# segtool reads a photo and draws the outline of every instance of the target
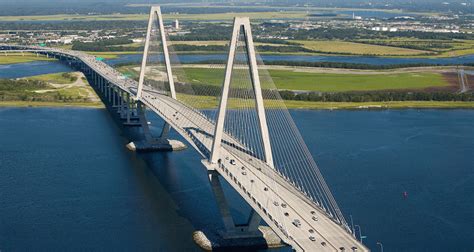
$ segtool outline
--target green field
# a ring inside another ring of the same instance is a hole
[[[35,54],[27,53],[23,55],[16,53],[12,54],[4,55],[6,54],[0,54],[0,65],[13,64],[22,63],[26,63],[36,61],[51,61],[56,59],[47,58],[43,56],[36,56]]]
[[[438,58],[447,57],[453,57],[471,54],[474,54],[474,40],[447,40],[425,39],[407,38],[401,37],[403,38],[380,39],[364,40],[360,40],[360,42],[372,44],[378,44],[388,46],[386,47],[400,48],[404,46],[420,48],[419,51],[423,49],[428,50],[428,54],[424,55],[417,56],[418,57]],[[406,55],[409,56],[415,56],[417,55]]]
[[[392,38],[390,39],[361,40],[352,42],[346,41],[329,40],[313,41],[293,41],[301,44],[306,48],[323,53],[331,54],[362,55],[388,56],[395,57],[415,57],[432,58],[453,57],[474,54],[474,40],[441,40],[427,39],[405,38]],[[407,47],[420,48],[418,49],[404,48]]]
[[[76,81],[77,77],[74,76],[69,73],[55,73],[53,74],[49,74],[39,75],[31,77],[26,78],[28,79],[42,81],[55,84],[70,84]]]
[[[282,108],[282,105],[289,109],[369,109],[393,109],[416,108],[474,108],[474,102],[464,102],[442,101],[403,101],[381,102],[321,102],[307,101],[285,100],[282,102],[284,103],[278,102],[267,103],[265,99],[265,106],[276,107]],[[204,96],[195,96],[182,94],[178,94],[178,99],[196,108],[203,109],[213,109],[217,108],[219,102],[216,97]],[[243,102],[239,102],[235,99],[231,98],[228,101],[228,108],[233,109],[243,108]]]
[[[408,89],[413,90],[434,87],[444,87],[449,86],[448,81],[444,79],[443,75],[438,73],[407,73],[373,74],[332,74],[304,72],[300,72],[285,70],[267,70],[272,78],[277,88],[281,90],[302,90],[307,91],[330,92],[363,91],[394,90],[404,90]],[[195,84],[202,84],[221,85],[223,80],[224,73],[224,69],[188,68],[184,68],[184,70],[187,80]],[[262,81],[269,78],[264,78],[265,71],[261,71]],[[271,83],[262,83],[263,88]]]
[[[302,44],[306,48],[319,52],[326,53],[351,54],[362,55],[392,56],[399,56],[404,55],[404,56],[425,54],[433,52],[411,49],[389,46],[374,45],[359,43],[343,41],[334,41],[324,40],[320,41],[316,40],[312,41],[308,41],[291,41]]]

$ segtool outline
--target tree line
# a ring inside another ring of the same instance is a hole
[[[263,89],[262,92],[263,99],[272,99],[279,96],[284,100],[310,101],[317,102],[379,102],[402,101],[462,101],[466,102],[470,101],[474,101],[474,92],[462,93],[463,94],[444,91],[432,92],[415,92],[401,91],[397,92],[389,91],[355,92],[335,92],[331,93],[313,92],[297,93],[292,91],[282,90],[275,90]],[[177,82],[175,86],[177,92],[191,95],[206,96],[218,96],[221,92],[221,87],[219,86],[202,84],[192,84]],[[229,97],[235,97],[236,98],[248,95],[250,98],[252,90],[245,89],[233,88],[233,91],[231,92]],[[274,93],[278,91],[278,95]]]
[[[446,66],[450,65],[444,64],[434,64],[420,63],[400,64],[378,65],[366,64],[358,63],[336,62],[318,62],[296,61],[292,61],[274,60],[268,61],[264,60],[263,63],[266,65],[274,65],[285,66],[304,67],[327,68],[357,69],[366,70],[386,70],[403,68],[420,67],[427,67]],[[225,59],[221,60],[203,60],[198,62],[194,62],[190,63],[182,62],[182,64],[225,64]],[[466,63],[465,66],[474,66],[474,63]],[[124,64],[128,65],[129,63]]]
[[[312,92],[297,94],[291,91],[280,91],[281,99],[288,100],[313,101],[318,102],[379,102],[402,101],[474,101],[474,93],[463,93],[461,94],[449,92],[379,92],[351,92],[329,93],[324,93]]]
[[[133,41],[127,38],[112,38],[114,39],[109,39],[101,40],[89,43],[86,43],[77,41],[73,42],[72,48],[73,50],[88,51],[113,51],[119,49],[129,49],[131,48],[126,46],[116,47],[112,47],[110,46],[124,45],[128,44],[133,43]],[[133,49],[136,50],[135,46]]]

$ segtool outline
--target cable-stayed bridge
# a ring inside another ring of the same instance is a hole
[[[127,125],[141,125],[146,137],[145,143],[137,143],[137,147],[156,148],[167,146],[173,149],[180,147],[180,142],[168,139],[168,133],[171,128],[177,132],[203,157],[202,164],[207,168],[209,179],[225,227],[224,238],[258,237],[258,226],[263,219],[279,237],[297,251],[369,251],[355,237],[344,217],[306,146],[270,77],[257,68],[262,64],[255,53],[249,18],[235,18],[226,66],[211,66],[208,71],[222,74],[221,86],[210,83],[198,83],[194,80],[186,80],[184,67],[175,67],[175,54],[170,53],[163,22],[159,7],[153,7],[150,14],[144,53],[138,81],[128,78],[93,56],[80,52],[55,48],[15,45],[0,45],[0,51],[32,52],[56,58],[85,74],[93,87],[111,112],[117,112]],[[236,225],[230,211],[221,183],[222,178],[254,209],[246,225]],[[158,138],[152,138],[145,115],[146,107],[166,121],[161,134]]]

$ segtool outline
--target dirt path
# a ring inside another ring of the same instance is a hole
[[[68,84],[62,84],[52,83],[48,82],[48,84],[55,88],[54,89],[38,90],[34,92],[39,93],[43,93],[74,88],[78,88],[86,92],[87,92],[87,97],[90,101],[95,102],[97,102],[101,100],[99,98],[90,86],[83,73],[79,72],[74,72],[70,74],[77,78],[75,82]]]

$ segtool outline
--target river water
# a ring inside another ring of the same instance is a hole
[[[474,54],[465,56],[442,58],[401,58],[379,57],[357,56],[345,56],[293,55],[261,55],[262,59],[267,62],[276,61],[315,62],[332,62],[377,65],[421,64],[459,65],[470,63],[474,63]],[[0,78],[18,78],[36,75],[71,71],[68,67],[58,62],[31,62],[8,65],[0,65]],[[222,54],[183,54],[178,57],[179,62],[184,63],[197,63],[205,61],[218,60],[222,61],[226,59],[226,55]],[[119,55],[118,58],[105,61],[112,65],[128,63],[136,63],[141,61],[142,56],[139,54],[133,54],[129,55]]]
[[[359,56],[335,56],[313,55],[280,55],[264,54],[259,56],[266,62],[279,61],[310,62],[326,62],[349,63],[375,65],[388,65],[411,64],[429,64],[452,65],[459,65],[469,63],[474,63],[474,54],[456,57],[436,58],[405,58],[383,57]],[[224,61],[228,55],[225,54],[181,54],[176,58],[182,63],[197,63],[212,60],[219,60]],[[140,62],[142,57],[141,54],[131,54],[127,55],[121,55],[119,58],[108,60],[108,63],[112,64],[135,62]]]
[[[136,154],[127,151],[124,146],[137,131],[120,128],[105,109],[56,108],[1,108],[0,114],[0,251],[81,251],[85,250],[132,251],[198,251],[191,238],[192,232],[197,229],[214,229],[220,226],[218,215],[207,180],[205,169],[200,163],[201,158],[192,148],[179,152]],[[376,242],[381,240],[386,251],[471,251],[474,247],[474,147],[474,110],[385,110],[363,111],[290,111],[347,219],[352,215],[356,225],[360,225],[367,245],[377,252]],[[230,195],[233,212],[239,221],[247,218],[248,208],[237,195],[226,187],[226,192]],[[160,119],[150,115],[153,131],[157,132],[162,123]]]

